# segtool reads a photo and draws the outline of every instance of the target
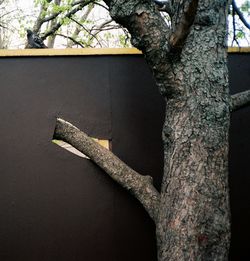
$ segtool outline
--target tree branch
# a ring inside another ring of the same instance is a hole
[[[169,45],[170,28],[159,11],[154,1],[146,0],[115,0],[117,1],[103,0],[108,5],[112,19],[127,29],[131,36],[131,44],[142,51],[146,61],[152,71],[158,87],[163,95],[170,94],[177,92],[175,86],[172,82],[175,77],[172,70],[172,55],[170,54]]]
[[[88,5],[86,12],[82,15],[80,19],[81,21],[85,21],[93,9],[94,8],[94,4],[89,4],[91,5]],[[80,33],[81,31],[81,23],[80,25],[77,23],[76,27],[71,37],[71,38],[76,39]],[[73,44],[74,46],[75,41],[70,41],[72,42],[67,43],[67,48],[72,48]],[[73,17],[69,18],[72,19],[72,18]]]
[[[85,4],[86,2],[86,0],[79,0],[74,2],[70,5],[74,6],[80,4]],[[87,1],[90,2],[94,2],[92,1]]]
[[[174,31],[170,36],[170,41],[169,39],[170,46],[172,50],[181,50],[188,35],[190,31],[190,29],[194,21],[198,5],[199,0],[191,0],[186,10],[184,10],[183,14],[179,23]]]
[[[59,11],[59,12],[54,13],[49,16],[46,17],[42,19],[42,23],[48,22],[54,19],[59,16],[62,12],[63,11]]]
[[[96,36],[97,35],[92,34],[91,31],[92,30],[89,30],[83,26],[84,25],[78,22],[78,21],[71,17],[70,19],[73,21],[82,28],[93,38],[95,38],[99,45],[102,46],[99,40]]]
[[[234,8],[233,9],[232,16],[233,20],[232,18],[233,30],[233,37],[231,46],[233,46],[234,41],[237,43],[238,47],[240,46],[238,41],[237,38],[236,33],[236,29],[235,14],[236,12]]]
[[[110,11],[108,10],[110,9],[96,1],[93,1],[93,4],[97,5],[103,8],[108,11]]]
[[[44,2],[43,4],[41,4],[39,13],[35,23],[32,29],[32,31],[37,34],[38,34],[39,31],[43,23],[45,22],[44,13],[47,11],[48,5],[47,6]]]
[[[67,13],[65,15],[63,18],[69,18],[77,12],[81,10],[87,5],[91,3],[93,1],[89,0],[91,1],[85,1]],[[53,34],[62,26],[63,22],[63,21],[64,20],[60,21],[48,31],[41,37],[43,41],[44,40],[50,35]],[[80,2],[79,0],[78,2]]]
[[[54,13],[49,16],[45,17],[42,19],[42,23],[49,22],[49,21],[54,19],[60,15],[63,11],[61,10],[59,11]],[[77,1],[71,4],[72,8],[73,7],[79,4],[83,4],[87,1],[85,0],[80,0],[82,1]],[[87,4],[91,2],[93,1],[88,1]]]
[[[152,181],[152,177],[148,176],[143,176],[139,174],[135,171],[129,167],[111,152],[103,147],[97,143],[83,132],[68,122],[62,119],[58,118],[56,124],[55,130],[53,138],[65,141],[86,155],[95,163],[108,174],[111,178],[117,182],[123,187],[133,194],[141,203],[144,207],[152,219],[156,222],[157,218],[159,198],[159,193],[153,185]]]
[[[237,14],[239,17],[239,18],[245,26],[249,29],[250,29],[250,24],[247,22],[239,8],[237,6],[235,2],[235,0],[232,0],[232,5],[233,9]]]
[[[54,35],[59,36],[60,36],[70,40],[77,45],[79,45],[83,48],[85,48],[85,46],[83,44],[76,40],[72,37],[57,33],[57,34]]]
[[[119,24],[128,29],[131,35],[133,35],[132,40],[132,44],[139,49],[143,51],[148,63],[150,63],[153,57],[159,56],[162,60],[164,56],[167,56],[167,52],[168,44],[167,44],[169,29],[170,29],[161,15],[153,1],[137,0],[115,0],[117,1],[104,0],[110,10],[110,14],[112,18]]]
[[[242,108],[246,107],[250,105],[250,90],[249,90],[235,94],[231,96],[231,104],[230,108],[232,112],[236,111]]]

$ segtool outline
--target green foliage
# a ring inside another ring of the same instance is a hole
[[[240,10],[243,12],[245,12],[249,14],[250,8],[250,1],[246,1],[240,6]]]
[[[46,6],[49,4],[47,0],[34,0],[34,4],[36,7],[41,5]]]
[[[72,6],[69,4],[58,5],[53,2],[52,1],[50,5],[51,13],[59,13],[66,12],[72,9]]]
[[[71,5],[73,2],[73,0],[66,0],[66,4],[69,5]]]
[[[232,46],[245,46],[250,44],[249,41],[250,31],[245,27],[237,14],[235,14],[234,19],[233,21],[233,8],[231,5],[230,9],[230,13],[228,19],[229,23],[228,24],[229,28],[228,33],[228,44]],[[244,3],[240,5],[239,6],[239,2],[236,1],[236,5],[237,5],[246,21],[248,21],[248,18],[250,14],[250,1],[244,1]]]
[[[60,18],[60,22],[65,26],[69,25],[72,21],[71,19],[67,17],[62,17],[64,18]]]
[[[129,39],[130,40],[128,35],[122,34],[120,35],[119,36],[119,41],[121,46],[125,48],[131,47],[130,43]]]
[[[240,32],[239,30],[236,34],[236,39],[243,39],[245,37],[245,33],[244,32],[240,30]]]

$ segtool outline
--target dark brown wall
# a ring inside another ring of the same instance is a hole
[[[162,166],[161,128],[164,116],[164,103],[157,90],[148,69],[141,55],[124,56],[44,57],[0,58],[0,65],[0,197],[0,260],[8,261],[73,260],[95,261],[99,260],[116,261],[151,261],[156,260],[154,225],[137,201],[117,185],[90,161],[76,156],[51,143],[56,117],[60,116],[71,122],[91,135],[99,138],[112,140],[112,149],[119,157],[139,172],[154,176],[156,187],[160,185]],[[232,260],[245,260],[250,257],[247,250],[247,236],[250,232],[249,194],[247,190],[250,184],[250,175],[247,175],[247,164],[249,160],[249,108],[233,114],[231,133],[230,168],[233,220]],[[249,69],[250,55],[234,55],[229,57],[231,87],[233,92],[247,89],[249,85]]]
[[[233,113],[231,118],[230,141],[229,166],[230,178],[230,190],[232,214],[232,230],[231,253],[231,260],[235,261],[250,260],[249,242],[250,228],[250,166],[249,168],[250,160],[250,107],[249,107]],[[250,89],[250,53],[246,54],[229,54],[229,67],[230,75],[229,73],[230,89],[232,94],[242,91]]]

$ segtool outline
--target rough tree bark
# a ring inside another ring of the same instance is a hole
[[[230,111],[237,107],[236,95],[231,99],[229,95],[228,80],[226,39],[227,19],[229,1],[223,0],[193,0],[189,1],[179,0],[169,1],[168,9],[171,17],[171,28],[167,26],[153,1],[149,0],[122,0],[110,1],[106,0],[112,18],[128,29],[132,36],[132,42],[135,47],[141,49],[149,66],[152,71],[159,90],[166,100],[166,115],[162,135],[164,146],[164,171],[160,195],[152,188],[152,183],[147,179],[150,189],[146,195],[143,191],[133,192],[143,205],[155,222],[159,261],[182,260],[227,260],[230,240],[230,216],[228,178],[228,134],[230,118]],[[55,134],[56,138],[60,138],[68,142],[89,156],[93,161],[98,162],[94,155],[88,152],[86,148],[89,143],[85,141],[79,142],[79,129],[73,136],[67,132],[67,123],[58,120]],[[120,164],[114,171],[122,175],[120,170],[126,168]],[[126,189],[127,181],[126,177],[121,183]],[[109,162],[116,159],[109,153]],[[109,172],[110,168],[101,166],[112,177]],[[139,194],[143,194],[145,202],[141,200]],[[151,205],[146,204],[153,198],[158,200],[150,201]],[[135,189],[141,185],[134,183]]]

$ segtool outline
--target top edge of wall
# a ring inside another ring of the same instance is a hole
[[[0,49],[0,57],[7,57],[38,56],[77,56],[100,55],[135,55],[142,54],[142,52],[135,48],[83,48],[81,49],[24,49],[12,50]],[[228,53],[250,53],[250,47],[232,47],[228,48]]]
[[[98,55],[119,55],[138,54],[142,54],[142,52],[135,48],[85,48],[79,49],[81,48],[77,49],[30,49],[8,50],[0,50],[0,57],[15,56],[79,56]]]

